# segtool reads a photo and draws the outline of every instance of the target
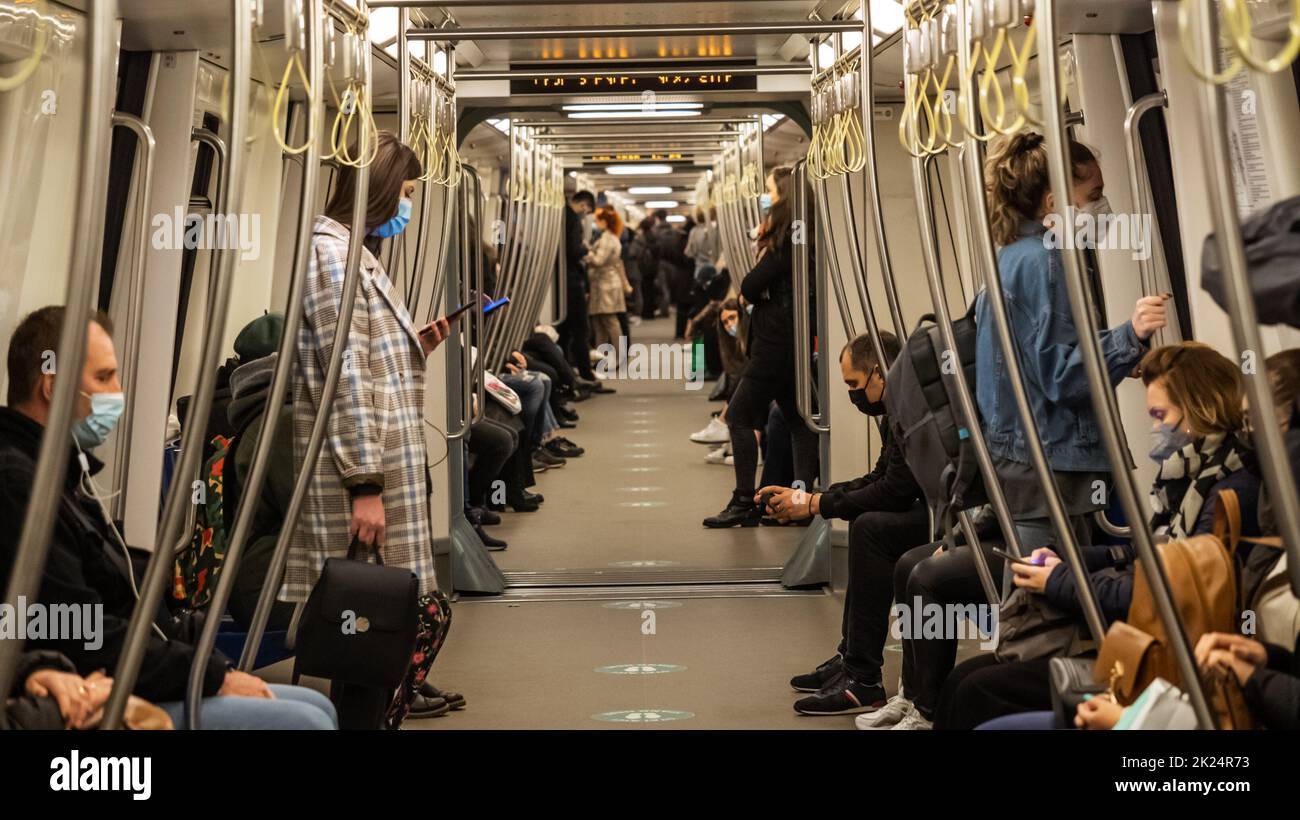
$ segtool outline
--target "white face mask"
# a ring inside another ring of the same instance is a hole
[[[1113,212],[1106,197],[1103,196],[1096,200],[1092,201],[1086,203],[1077,210],[1092,216],[1097,216],[1105,214],[1112,214]]]

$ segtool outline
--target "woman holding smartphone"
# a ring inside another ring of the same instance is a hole
[[[415,153],[390,132],[380,132],[369,180],[360,275],[340,377],[329,418],[325,448],[316,462],[299,526],[295,530],[280,597],[295,602],[307,599],[328,558],[345,558],[353,541],[381,556],[386,565],[409,569],[419,578],[421,623],[417,649],[406,679],[397,693],[336,686],[331,694],[339,708],[341,728],[396,728],[405,717],[450,626],[450,607],[437,588],[432,550],[424,416],[425,359],[450,333],[446,318],[419,329],[378,259],[382,240],[402,233],[411,219],[411,196],[423,169]],[[294,386],[294,450],[296,467],[301,470],[313,422],[321,402],[327,365],[332,355],[348,255],[357,170],[343,165],[324,213],[315,219],[302,323],[298,337],[298,364]]]

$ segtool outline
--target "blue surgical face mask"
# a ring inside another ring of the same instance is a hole
[[[1152,448],[1148,456],[1157,464],[1162,463],[1168,458],[1180,450],[1192,441],[1192,437],[1182,430],[1165,424],[1161,425],[1150,432]]]
[[[729,336],[734,337],[738,336],[738,331],[739,323],[735,321],[733,324],[727,325],[725,329]]]
[[[399,200],[398,214],[372,230],[370,235],[384,238],[390,238],[403,232],[409,223],[412,215],[413,205],[409,198],[404,197]]]
[[[752,315],[754,308],[754,303],[748,303],[745,307],[746,311],[748,315]]]
[[[761,211],[765,213],[772,207],[772,198],[770,194],[761,194],[759,203]]]
[[[107,437],[116,426],[124,410],[124,394],[120,392],[107,392],[88,394],[81,392],[91,400],[91,414],[74,424],[72,430],[73,438],[83,450],[93,449],[103,444]]]

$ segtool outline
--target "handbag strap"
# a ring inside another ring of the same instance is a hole
[[[1235,490],[1223,490],[1217,494],[1213,525],[1213,533],[1226,548],[1230,556],[1235,556],[1238,544],[1242,540],[1241,531],[1241,519],[1239,499]]]
[[[358,560],[357,555],[360,544],[359,539],[354,537],[348,549],[347,560]],[[380,565],[384,565],[382,554],[379,550],[374,550],[372,554],[374,555],[376,564]],[[364,555],[360,560],[367,562]]]

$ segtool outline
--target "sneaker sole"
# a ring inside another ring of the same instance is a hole
[[[731,438],[721,439],[698,439],[690,436],[690,441],[697,444],[716,446],[720,444],[725,444],[729,442]]]
[[[799,714],[807,716],[828,716],[869,713],[877,711],[882,707],[877,704],[852,707],[847,709],[835,711],[806,711],[795,707],[795,711]]]

